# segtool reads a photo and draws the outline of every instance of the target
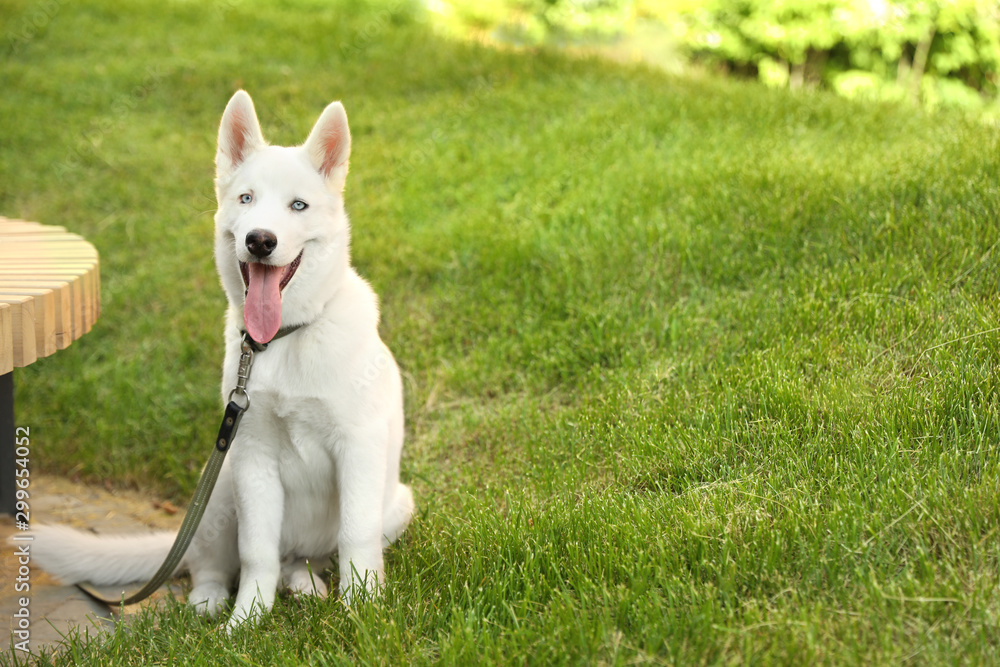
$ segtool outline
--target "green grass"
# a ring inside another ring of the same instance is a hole
[[[157,665],[199,659],[206,664],[632,664],[982,664],[1000,651],[1000,540],[998,242],[1000,135],[995,128],[904,108],[856,106],[824,94],[794,95],[712,78],[682,77],[545,53],[508,53],[437,39],[417,14],[349,2],[63,3],[0,61],[0,214],[64,225],[87,236],[102,253],[103,313],[94,330],[67,350],[16,373],[19,424],[32,427],[32,469],[133,486],[182,502],[193,489],[218,422],[223,300],[211,260],[215,129],[226,101],[238,86],[250,90],[270,141],[300,143],[327,101],[345,101],[355,142],[346,200],[354,227],[354,262],[382,296],[384,336],[404,369],[409,426],[402,473],[415,489],[420,515],[387,554],[389,588],[383,600],[348,610],[336,602],[282,600],[257,632],[227,637],[177,605],[103,642],[75,639],[57,663]],[[30,23],[38,5],[3,0],[0,13],[6,30]]]

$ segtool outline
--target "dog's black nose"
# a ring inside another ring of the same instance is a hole
[[[246,246],[250,253],[259,258],[268,257],[277,245],[276,237],[272,232],[259,229],[255,229],[248,233],[245,240]]]

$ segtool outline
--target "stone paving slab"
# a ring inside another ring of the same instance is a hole
[[[11,633],[11,642],[0,649],[6,651],[21,638],[14,633],[20,626],[21,619],[15,616],[21,609],[20,598],[27,597],[30,626],[29,648],[34,652],[56,648],[71,628],[78,627],[81,634],[106,632],[113,629],[116,617],[108,607],[92,600],[75,587],[62,585],[39,568],[29,566],[29,592],[15,591],[20,566],[15,547],[8,543],[8,537],[24,535],[15,526],[13,517],[2,515],[0,521],[0,627]],[[147,495],[126,491],[110,492],[104,489],[77,484],[62,478],[32,475],[30,509],[32,523],[56,523],[104,534],[137,533],[154,530],[177,530],[183,519],[183,511],[171,514]],[[150,604],[157,604],[172,592],[175,597],[183,598],[180,587],[173,583],[170,592],[165,585],[147,601],[125,608],[123,618],[127,621],[129,615]],[[120,594],[120,590],[107,588],[99,590],[110,595]],[[126,588],[131,591],[144,581]]]

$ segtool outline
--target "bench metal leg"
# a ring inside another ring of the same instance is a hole
[[[13,372],[0,376],[0,513],[15,514],[15,473],[16,469],[15,460],[15,434]]]

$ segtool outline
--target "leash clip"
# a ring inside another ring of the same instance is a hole
[[[230,392],[228,400],[230,403],[234,402],[234,397],[245,401],[244,405],[237,404],[243,412],[250,407],[250,398],[246,390],[246,385],[249,378],[254,356],[254,349],[252,345],[252,339],[245,333],[242,340],[241,353],[238,370],[236,388]]]

